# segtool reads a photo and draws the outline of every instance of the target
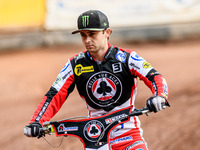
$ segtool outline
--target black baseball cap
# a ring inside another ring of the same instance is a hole
[[[109,28],[109,24],[107,16],[105,14],[98,10],[91,10],[87,11],[81,14],[78,18],[77,25],[78,23],[78,30],[72,32],[72,34],[75,34],[83,30],[88,30],[99,31],[104,30],[108,28]]]

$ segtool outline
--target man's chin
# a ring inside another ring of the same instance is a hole
[[[96,53],[98,51],[95,49],[88,48],[87,50],[91,53]]]

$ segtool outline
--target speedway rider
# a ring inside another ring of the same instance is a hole
[[[109,27],[109,23],[105,14],[97,10],[90,10],[81,14],[78,18],[78,29],[71,34],[81,33],[82,42],[86,49],[68,60],[64,67],[58,75],[56,80],[46,94],[34,113],[30,121],[28,126],[24,127],[27,129],[26,135],[30,137],[34,137],[38,136],[39,128],[43,126],[43,122],[48,121],[57,113],[65,101],[76,85],[78,91],[81,97],[86,103],[90,117],[97,117],[126,107],[133,106],[132,109],[134,109],[134,105],[138,79],[142,80],[152,92],[154,94],[147,100],[146,104],[150,111],[157,112],[162,110],[161,103],[168,104],[167,100],[168,96],[168,88],[165,80],[160,73],[159,73],[143,58],[138,55],[135,51],[121,48],[114,46],[108,42],[109,37],[112,31]],[[138,117],[134,116],[127,122],[114,128],[110,134],[110,142],[108,147],[110,147],[114,150],[129,149],[140,149],[147,150],[147,146],[145,141],[142,136],[142,131]],[[109,149],[105,147],[102,149]]]

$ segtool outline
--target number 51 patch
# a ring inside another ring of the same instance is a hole
[[[121,63],[114,63],[116,64],[112,64],[113,71],[114,73],[121,72],[122,72],[122,68]]]

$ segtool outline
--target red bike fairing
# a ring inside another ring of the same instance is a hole
[[[104,59],[101,63],[97,63],[93,58],[88,51],[80,52],[79,55],[72,57],[66,64],[62,70],[59,74],[56,80],[39,105],[29,123],[31,123],[38,120],[41,124],[45,121],[49,121],[56,113],[61,107],[70,93],[71,93],[76,85],[76,86],[81,97],[86,101],[91,117],[101,115],[119,109],[133,105],[134,107],[134,103],[136,92],[137,83],[137,78],[144,81],[144,82],[151,90],[154,96],[157,95],[162,96],[167,99],[168,94],[168,90],[166,82],[164,78],[147,62],[134,51],[130,50],[119,49],[118,47],[114,47],[109,44],[109,48],[105,55]]]

